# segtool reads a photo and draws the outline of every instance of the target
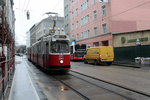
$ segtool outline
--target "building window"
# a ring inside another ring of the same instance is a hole
[[[93,0],[93,4],[96,4],[96,0]]]
[[[103,41],[101,42],[102,46],[109,46],[109,41],[107,40],[105,41]]]
[[[102,7],[102,16],[106,16],[106,6],[104,4]]]
[[[78,40],[80,39],[79,34],[76,35],[76,36],[77,41]]]
[[[82,39],[84,39],[84,32],[82,32]]]
[[[78,20],[76,23],[76,28],[78,28]]]
[[[74,35],[72,35],[72,39],[74,39]]]
[[[89,23],[89,15],[87,15],[81,18],[81,26],[85,25]]]
[[[90,30],[85,30],[87,31],[83,31],[82,34],[82,39],[85,39],[89,37],[90,35]]]
[[[83,18],[81,18],[80,24],[82,27],[83,22]]]
[[[87,38],[91,37],[90,36],[90,30],[86,31],[89,32],[87,34]]]
[[[94,21],[97,17],[97,11],[95,11],[97,10],[93,11],[93,19]]]
[[[99,46],[99,42],[95,42],[94,41],[93,46]]]
[[[89,0],[87,0],[81,4],[81,11],[82,11],[86,10],[89,6]]]
[[[106,24],[102,24],[103,33],[106,34],[107,32],[107,25]]]
[[[108,2],[108,0],[98,0],[101,2]]]
[[[72,12],[72,18],[74,18],[74,12]]]
[[[94,27],[94,33],[95,37],[97,34],[98,36],[97,27]]]
[[[74,30],[74,24],[72,24],[72,30]]]
[[[76,10],[76,16],[78,16],[78,7]]]
[[[65,27],[66,30],[70,29],[69,28],[69,24],[66,24]]]

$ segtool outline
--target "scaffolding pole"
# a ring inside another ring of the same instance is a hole
[[[0,65],[1,71],[0,75],[1,74],[0,78],[1,76],[0,81],[0,100],[5,98],[5,94],[8,88],[12,86],[9,85],[11,84],[11,80],[13,76],[15,64],[15,50],[14,46],[15,48],[15,43],[11,32],[9,26],[5,26],[9,24],[4,23],[6,22],[4,16],[5,16],[4,7],[2,7],[2,11],[0,12],[1,16],[1,22],[2,20],[0,28],[1,34],[0,32],[1,38],[0,36],[1,41],[0,43],[1,45]],[[4,47],[7,47],[7,54],[6,56],[4,52],[6,51]],[[6,58],[7,55],[7,60]]]

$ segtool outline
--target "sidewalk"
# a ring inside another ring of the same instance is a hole
[[[25,59],[22,57],[20,57],[16,56],[16,68],[14,77],[13,81],[12,86],[9,97],[9,100],[39,100],[39,99],[33,86],[32,82],[28,73],[27,66],[26,68],[25,64],[21,61]]]
[[[81,62],[73,62],[72,64],[72,68],[71,70],[84,74],[90,76],[103,80],[109,82],[126,87],[143,93],[150,95],[150,70],[144,70],[136,69],[128,67],[123,67],[112,65],[108,67],[108,66],[93,65],[87,64],[86,65]]]

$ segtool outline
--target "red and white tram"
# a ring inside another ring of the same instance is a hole
[[[40,66],[45,69],[48,70],[62,70],[66,71],[70,70],[70,58],[69,41],[69,37],[66,35],[54,34],[56,35],[51,35],[43,37],[29,48],[28,48],[27,52],[28,60],[32,61],[34,63],[39,66]]]

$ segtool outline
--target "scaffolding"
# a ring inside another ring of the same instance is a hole
[[[8,89],[11,85],[11,83],[14,71],[15,65],[15,50],[14,46],[15,48],[14,34],[10,26],[10,23],[8,23],[7,18],[6,12],[6,8],[3,4],[2,6],[0,6],[1,7],[0,14],[0,99],[4,99],[5,94]],[[13,23],[12,25],[14,25]]]

